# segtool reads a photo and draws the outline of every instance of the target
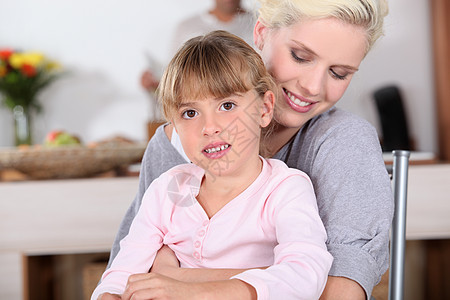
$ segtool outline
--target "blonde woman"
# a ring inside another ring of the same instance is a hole
[[[389,179],[382,159],[381,150],[375,129],[367,122],[334,106],[341,98],[365,56],[383,32],[383,20],[387,12],[387,3],[383,0],[260,0],[259,18],[254,29],[255,44],[277,85],[274,123],[263,142],[269,156],[283,160],[289,166],[306,172],[312,180],[316,193],[319,212],[327,232],[327,248],[334,258],[322,299],[369,299],[373,288],[387,269],[389,257],[388,246],[389,232],[393,211],[393,203]],[[160,174],[173,166],[186,162],[182,155],[183,150],[171,125],[160,127],[150,142],[142,163],[139,191],[122,224],[112,250],[112,258],[118,252],[119,242],[128,232],[128,228],[139,206],[146,187]],[[216,270],[180,269],[167,249],[163,249],[152,271],[162,273],[181,280],[191,280],[226,279],[232,277],[229,273]],[[145,285],[145,277],[140,280],[141,287]]]

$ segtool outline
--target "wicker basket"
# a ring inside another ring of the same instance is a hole
[[[105,172],[134,163],[140,162],[147,144],[116,144],[107,144],[90,147],[84,146],[37,147],[31,147],[23,149],[17,148],[0,149],[0,169],[15,169],[29,176],[34,179],[46,179],[75,178],[88,177]]]

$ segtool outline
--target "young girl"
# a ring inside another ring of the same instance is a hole
[[[298,170],[288,168],[282,161],[262,158],[259,154],[261,129],[270,123],[274,106],[273,82],[258,54],[241,39],[223,31],[218,31],[190,40],[181,48],[169,64],[160,85],[160,97],[165,116],[173,125],[180,138],[184,151],[192,163],[176,166],[156,179],[146,191],[140,208],[127,236],[121,243],[121,249],[92,295],[92,299],[117,299],[112,294],[121,295],[122,299],[202,299],[206,296],[219,299],[317,299],[323,290],[332,259],[325,246],[326,232],[319,217],[312,185],[307,175]],[[182,268],[233,268],[236,275],[227,280],[188,283],[155,274],[152,282],[146,281],[146,290],[136,286],[136,293],[128,288],[124,295],[125,287],[139,278],[129,276],[136,273],[147,273],[152,266],[157,252],[165,243],[175,252]],[[264,269],[260,266],[271,266]]]

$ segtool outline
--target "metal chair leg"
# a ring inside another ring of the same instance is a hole
[[[406,223],[407,188],[409,160],[410,152],[401,150],[393,150],[393,172],[392,176],[393,180],[393,186],[395,206],[391,237],[390,261],[389,286],[389,300],[402,300],[404,291],[404,277],[405,245]]]

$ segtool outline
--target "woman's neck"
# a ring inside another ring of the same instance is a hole
[[[301,128],[292,128],[283,126],[275,123],[267,134],[263,139],[263,148],[266,151],[265,156],[268,157],[273,157],[277,152],[281,150],[281,148],[287,144],[298,131]]]

